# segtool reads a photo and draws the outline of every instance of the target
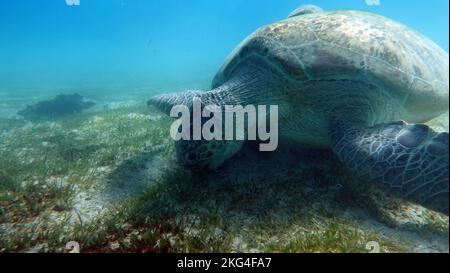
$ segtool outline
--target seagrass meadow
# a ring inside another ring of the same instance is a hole
[[[34,122],[18,118],[4,118],[0,124],[0,252],[67,252],[66,243],[76,241],[83,252],[368,252],[367,242],[379,242],[381,252],[448,252],[448,217],[385,194],[346,171],[331,152],[280,147],[279,152],[257,157],[253,145],[249,145],[232,161],[223,166],[220,172],[194,174],[177,163],[173,143],[168,134],[171,120],[143,102],[107,109],[96,109],[74,116]],[[430,125],[439,130],[448,130],[448,114],[431,121]]]

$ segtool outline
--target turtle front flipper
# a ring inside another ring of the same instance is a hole
[[[149,107],[151,105],[156,107],[168,115],[170,115],[171,109],[175,106],[180,105],[184,105],[188,107],[192,106],[193,100],[196,97],[201,97],[204,92],[196,90],[191,90],[180,93],[176,93],[159,95],[153,97],[146,102]]]
[[[339,158],[350,168],[361,176],[382,184],[393,193],[399,196],[448,215],[449,199],[449,133],[437,133],[425,125],[417,124],[407,124],[403,122],[384,124],[369,128],[349,123],[339,121],[333,123],[330,129],[332,148]]]

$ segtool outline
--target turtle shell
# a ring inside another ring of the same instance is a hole
[[[216,88],[238,74],[243,68],[247,68],[255,57],[282,72],[283,76],[296,81],[330,80],[337,79],[356,79],[360,81],[369,81],[386,91],[390,97],[397,100],[411,112],[419,112],[431,107],[437,110],[448,110],[449,55],[432,41],[411,28],[382,16],[368,12],[344,10],[340,11],[308,13],[283,20],[260,28],[241,43],[230,55],[214,78],[212,87]]]

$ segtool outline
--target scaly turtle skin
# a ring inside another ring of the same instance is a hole
[[[351,10],[324,12],[319,8],[309,6],[295,10],[289,18],[260,28],[241,43],[230,55],[213,80],[212,90],[207,92],[195,91],[154,97],[149,102],[168,113],[173,105],[182,104],[191,105],[193,97],[198,97],[206,104],[229,105],[279,105],[280,140],[285,139],[313,147],[332,149],[346,165],[360,175],[383,185],[392,192],[431,208],[448,214],[448,164],[449,138],[448,133],[438,133],[421,124],[447,111],[449,107],[449,55],[430,40],[408,27],[376,14]],[[180,160],[190,167],[215,169],[235,154],[242,147],[242,141],[178,141],[177,148]]]

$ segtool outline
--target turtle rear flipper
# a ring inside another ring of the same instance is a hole
[[[382,184],[393,193],[401,197],[418,203],[424,206],[449,215],[449,133],[437,133],[427,126],[419,124],[407,124],[403,122],[398,122],[380,125],[370,128],[338,121],[332,124],[330,131],[332,139],[332,148],[342,162],[361,176]]]

